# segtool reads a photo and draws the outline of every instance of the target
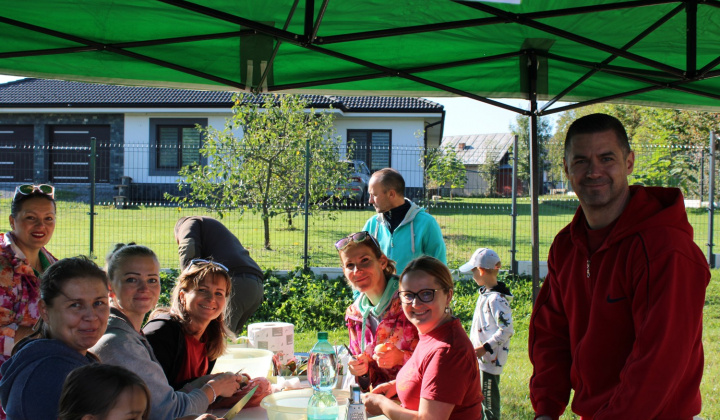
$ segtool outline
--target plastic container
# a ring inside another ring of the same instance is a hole
[[[314,391],[310,388],[306,389],[278,392],[265,397],[261,402],[261,406],[267,411],[268,420],[307,420],[307,405]],[[348,391],[335,389],[332,392],[338,402],[338,419],[345,419],[347,414],[348,399],[350,395]]]
[[[229,346],[224,355],[217,359],[214,367],[212,373],[232,372],[236,372],[242,369],[242,373],[248,374],[251,378],[260,377],[267,377],[272,371],[272,362],[273,352],[263,349],[244,348],[235,346]]]

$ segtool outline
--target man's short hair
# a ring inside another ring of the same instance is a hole
[[[607,131],[613,131],[615,134],[625,155],[629,154],[631,150],[627,134],[623,124],[616,118],[607,114],[595,113],[580,118],[574,121],[570,126],[567,132],[564,147],[564,153],[566,157],[570,149],[570,143],[573,136],[585,134],[592,134]]]
[[[376,179],[384,188],[386,190],[393,190],[397,193],[403,197],[405,196],[405,184],[404,180],[402,176],[397,170],[390,168],[383,168],[373,173],[372,177]]]

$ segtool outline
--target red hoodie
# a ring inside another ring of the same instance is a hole
[[[632,186],[630,201],[602,245],[592,256],[588,256],[586,220],[582,208],[578,209],[572,222],[558,233],[550,250],[548,262],[549,271],[535,305],[529,330],[529,352],[534,371],[530,383],[530,395],[535,412],[557,418],[564,412],[572,388],[575,392],[571,409],[585,420],[624,419],[690,419],[701,411],[700,384],[703,372],[702,319],[706,288],[710,278],[709,268],[704,256],[693,240],[693,232],[685,211],[682,194],[678,189]]]

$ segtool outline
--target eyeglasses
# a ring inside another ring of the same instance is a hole
[[[220,263],[213,261],[205,259],[192,259],[189,264],[184,271],[188,271],[193,265],[204,264],[209,264],[215,266],[216,266],[229,273],[229,269],[224,265]]]
[[[341,239],[335,243],[335,246],[338,251],[341,251],[347,247],[351,243],[360,243],[365,241],[369,237],[377,248],[380,249],[380,246],[376,239],[367,231],[362,231],[350,235]]]
[[[417,292],[403,291],[399,291],[399,296],[402,303],[407,304],[412,304],[416,297],[422,302],[428,303],[433,301],[435,296],[435,291],[446,290],[444,289],[423,289]]]
[[[37,191],[42,194],[47,195],[52,199],[56,198],[54,196],[55,189],[52,185],[44,184],[37,185],[29,184],[24,184],[16,187],[15,194],[15,198],[19,195],[30,195]]]

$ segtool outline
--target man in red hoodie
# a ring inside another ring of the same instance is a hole
[[[693,230],[687,219],[682,193],[676,188],[629,186],[627,178],[633,171],[635,157],[621,122],[607,114],[593,114],[578,119],[569,128],[565,143],[564,170],[581,203],[572,222],[558,233],[549,252],[548,273],[533,310],[529,334],[529,352],[534,371],[530,383],[530,396],[537,419],[558,419],[565,409],[573,389],[572,411],[586,420],[659,419],[690,420],[701,411],[700,384],[703,372],[702,313],[710,272],[704,256],[693,240]]]

